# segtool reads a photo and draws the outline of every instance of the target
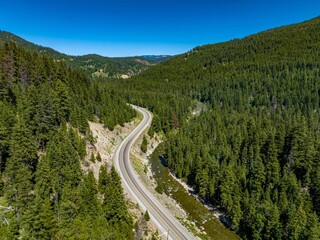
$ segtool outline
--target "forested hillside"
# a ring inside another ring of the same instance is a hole
[[[121,78],[125,78],[133,76],[142,72],[150,66],[166,60],[170,58],[170,56],[146,56],[124,57],[119,58],[111,57],[106,57],[95,54],[90,54],[82,56],[72,56],[61,53],[51,48],[41,46],[30,42],[11,33],[4,31],[0,31],[0,42],[13,42],[27,50],[37,53],[41,54],[45,54],[52,57],[57,60],[61,61],[65,61],[67,65],[78,68],[82,70],[90,76],[94,78],[103,80],[108,79]]]
[[[198,47],[187,53],[150,68],[139,76],[117,83],[113,82],[121,92],[125,92],[128,101],[151,108],[155,115],[152,127],[149,132],[152,136],[153,131],[165,131],[167,138],[167,151],[166,162],[169,168],[180,178],[195,186],[200,196],[222,208],[231,222],[231,227],[245,239],[319,239],[320,235],[320,117],[320,17],[302,23],[270,30],[244,38],[223,43]],[[203,112],[198,116],[189,116],[195,100],[207,104],[208,110]]]
[[[68,68],[64,62],[56,62],[50,57],[43,54],[31,53],[11,42],[5,42],[0,47],[0,171],[1,177],[0,186],[0,239],[132,239],[132,219],[128,213],[126,204],[122,193],[121,183],[119,177],[114,169],[108,170],[103,166],[100,171],[99,182],[97,183],[92,172],[84,173],[79,165],[86,155],[86,142],[94,141],[88,127],[88,120],[99,120],[111,129],[117,124],[122,124],[129,121],[135,116],[135,112],[117,95],[113,89],[101,86],[88,79],[84,73]]]
[[[154,64],[139,57],[131,57],[113,58],[105,57],[95,54],[88,54],[90,55],[78,56],[73,56],[66,60],[70,66],[77,67],[79,68],[94,78],[103,80],[106,79],[128,78],[132,76],[136,75],[146,70],[150,66]]]

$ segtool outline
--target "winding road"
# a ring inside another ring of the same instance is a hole
[[[124,188],[134,197],[143,210],[148,210],[151,220],[155,223],[159,230],[159,235],[166,239],[198,239],[191,233],[163,206],[161,204],[143,184],[139,179],[132,167],[130,161],[130,150],[133,144],[136,140],[151,123],[152,119],[151,113],[141,107],[133,106],[135,110],[139,111],[143,115],[143,119],[140,123],[125,139],[120,145],[116,151],[114,161],[115,166],[121,177]]]

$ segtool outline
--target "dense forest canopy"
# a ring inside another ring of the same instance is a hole
[[[4,42],[0,47],[0,170],[1,177],[0,186],[0,239],[133,239],[132,229],[133,225],[122,191],[121,182],[114,168],[108,170],[104,165],[101,169],[98,184],[92,172],[84,173],[81,168],[80,164],[86,156],[86,142],[94,141],[89,129],[88,120],[98,120],[112,130],[116,124],[123,124],[131,120],[136,114],[126,103],[113,89],[94,82],[80,71],[68,68],[64,62],[58,62],[48,56],[27,51],[11,42]]]
[[[148,107],[154,112],[154,121],[149,132],[152,136],[154,131],[166,133],[167,165],[176,175],[195,187],[202,198],[222,208],[228,216],[231,226],[245,239],[319,239],[320,233],[319,219],[320,215],[320,117],[320,17],[302,23],[269,30],[245,38],[217,44],[197,47],[190,51],[151,68],[136,77],[126,80],[109,83],[125,94],[129,102]],[[196,117],[189,114],[197,101],[207,105],[206,110]]]

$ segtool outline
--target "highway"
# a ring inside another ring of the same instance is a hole
[[[133,144],[136,140],[151,123],[152,119],[151,113],[141,107],[133,106],[135,110],[139,111],[143,115],[143,119],[137,127],[125,138],[116,151],[114,158],[114,164],[122,180],[124,189],[132,195],[143,210],[148,210],[151,220],[155,223],[159,230],[159,234],[164,239],[198,239],[191,233],[163,206],[161,204],[143,184],[131,166],[130,157],[130,151]]]

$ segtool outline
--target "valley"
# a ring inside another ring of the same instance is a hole
[[[79,38],[85,43],[95,42],[90,38],[102,32],[101,41],[112,46],[105,49],[132,52],[142,53],[131,57],[105,57],[94,53],[80,56],[64,54],[49,47],[40,46],[6,31],[0,32],[0,239],[110,239],[114,240],[197,239],[320,239],[320,17],[249,34],[239,28],[245,37],[198,46],[179,54],[175,51],[165,54],[163,49],[177,49],[184,44],[165,45],[159,41],[176,36],[176,41],[186,41],[181,35],[185,28],[174,29],[179,18],[172,22],[164,18],[138,19],[148,13],[162,8],[145,11],[128,18],[106,21],[101,31],[94,31],[95,23],[78,30],[69,28],[65,37]],[[179,17],[187,23],[189,40],[205,25],[205,21],[192,26],[190,13]],[[163,23],[172,35],[157,35]],[[208,9],[203,9],[198,19],[216,17],[202,13]],[[99,15],[103,20],[114,12],[106,11]],[[41,27],[39,34],[47,34],[50,29]],[[201,7],[185,5],[181,7],[191,10]],[[108,29],[120,23],[126,28]],[[133,34],[129,29],[136,19]],[[89,28],[91,36],[82,33]],[[148,40],[145,31],[154,38]],[[159,49],[154,54],[147,49]],[[206,27],[204,32],[212,34]]]

